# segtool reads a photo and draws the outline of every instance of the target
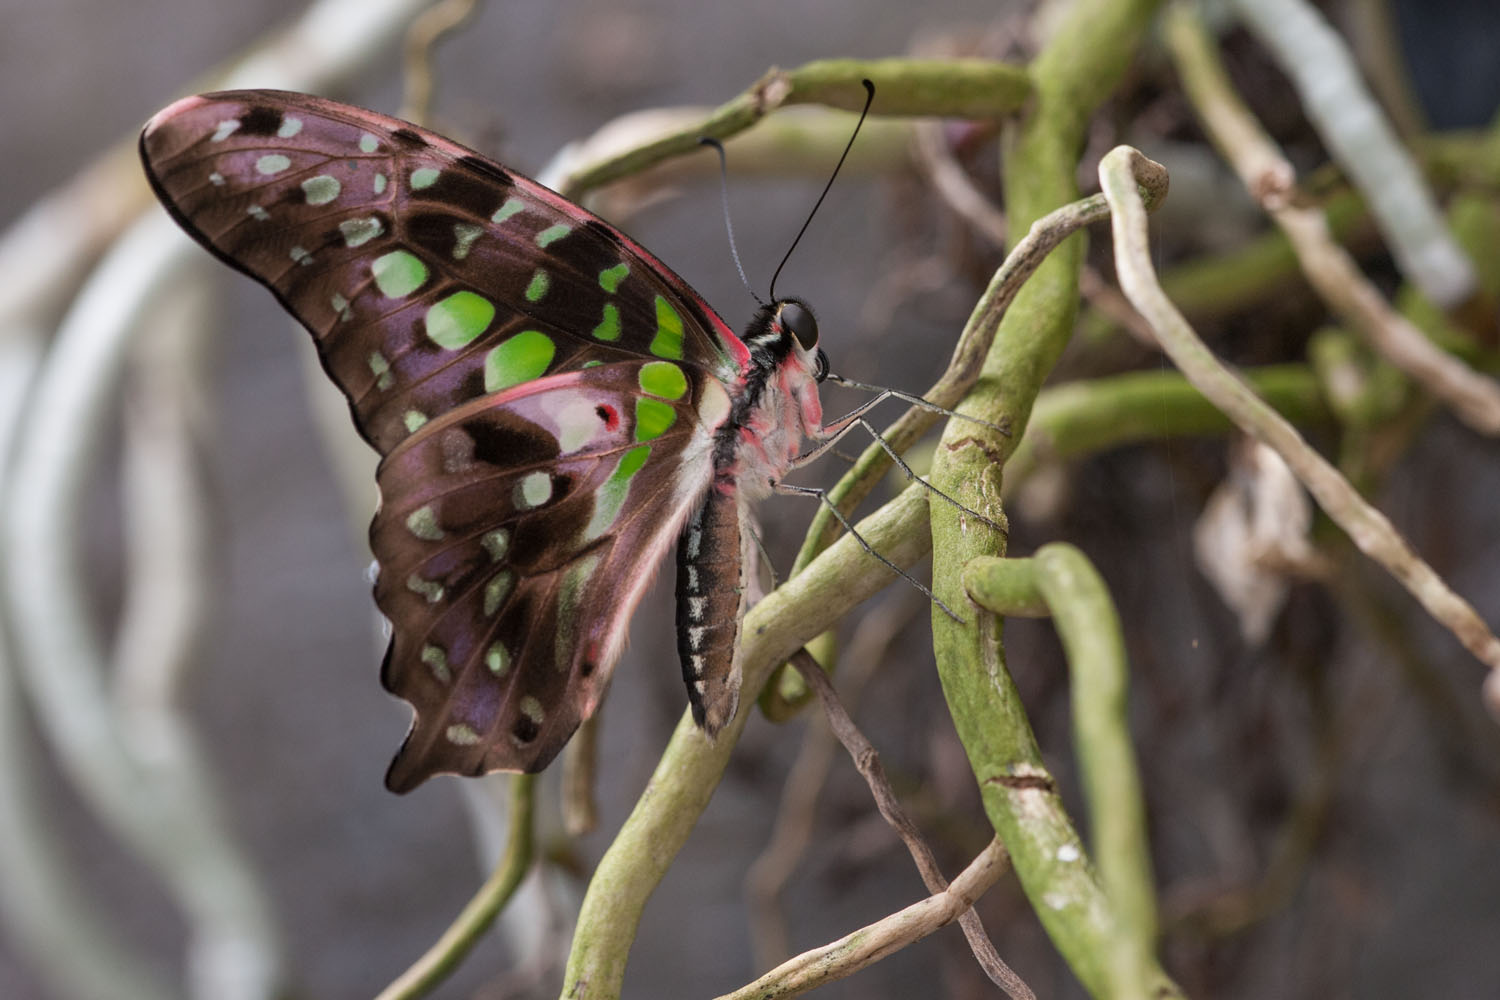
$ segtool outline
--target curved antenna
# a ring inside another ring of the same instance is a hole
[[[733,230],[727,188],[727,160],[725,151],[721,142],[715,138],[705,136],[698,139],[699,144],[712,147],[718,154],[721,176],[721,200],[724,219],[732,257],[743,284],[758,304],[762,306],[768,305],[760,297],[749,281],[742,265]]]
[[[872,104],[875,92],[875,87],[872,81],[866,78],[861,81],[867,93],[865,104],[847,144],[826,185],[773,275],[769,291],[772,302],[776,301],[774,290],[776,281],[829,191],[849,153]]]

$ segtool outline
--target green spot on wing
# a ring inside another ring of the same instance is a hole
[[[673,306],[662,295],[656,295],[657,331],[649,347],[650,352],[660,357],[671,359],[681,359],[683,355],[683,321]]]
[[[384,225],[378,217],[371,216],[362,218],[347,219],[339,223],[339,229],[348,248],[356,248],[382,234]]]
[[[492,577],[486,585],[483,598],[483,613],[485,617],[493,617],[509,593],[514,581],[514,575],[508,570],[504,570]]]
[[[525,330],[509,338],[489,351],[484,361],[484,383],[486,392],[496,392],[537,378],[545,373],[555,354],[556,346],[549,336],[537,330]]]
[[[442,648],[428,643],[422,647],[420,654],[421,661],[426,665],[437,680],[445,684],[451,682],[451,675],[448,665],[446,653]]]
[[[612,294],[616,292],[620,283],[629,273],[628,265],[622,262],[599,273],[599,286],[605,291]]]
[[[447,727],[445,731],[445,736],[450,743],[461,746],[468,746],[477,744],[481,738],[480,734],[471,727],[465,724],[454,724]]]
[[[406,582],[407,589],[425,598],[429,604],[437,604],[443,599],[445,592],[443,585],[434,581],[428,580],[414,573],[409,576]]]
[[[394,382],[394,376],[390,368],[389,362],[380,351],[373,351],[368,358],[368,364],[371,371],[375,376],[377,389],[383,391],[389,389]]]
[[[483,232],[483,227],[475,224],[465,223],[455,223],[454,228],[455,244],[451,254],[455,260],[464,260],[468,255],[474,243]]]
[[[433,185],[438,179],[440,172],[437,168],[429,167],[422,167],[411,172],[410,179],[411,190],[422,190]]]
[[[535,303],[545,296],[549,288],[550,280],[546,271],[538,268],[534,273],[524,293],[525,298],[530,302]]]
[[[637,397],[635,405],[635,440],[642,442],[651,440],[658,437],[668,429],[675,420],[675,410],[671,405],[649,397]]]
[[[649,445],[643,444],[629,450],[621,457],[614,470],[597,491],[594,497],[593,512],[584,532],[584,541],[592,541],[601,537],[615,522],[629,494],[630,483],[649,457],[651,449]]]
[[[592,330],[592,337],[602,341],[614,341],[619,339],[621,332],[620,315],[617,306],[613,303],[605,303],[603,310],[603,320]]]
[[[553,489],[551,476],[548,472],[537,471],[525,475],[515,489],[514,500],[517,507],[524,510],[533,509],[542,505],[551,499]]]
[[[385,173],[375,173],[373,180],[373,190],[376,195],[381,195],[385,191],[388,181]]]
[[[432,305],[425,314],[424,323],[428,338],[446,349],[456,350],[465,346],[481,335],[494,317],[496,309],[493,303],[473,291],[461,290],[449,295]]]
[[[335,177],[325,174],[321,174],[303,181],[300,185],[305,194],[307,203],[311,205],[322,205],[330,202],[337,198],[341,190],[341,184]]]
[[[297,135],[302,129],[304,124],[301,119],[291,116],[286,116],[277,131],[277,136],[281,138],[291,138]]]
[[[258,173],[265,175],[273,175],[289,168],[292,163],[287,156],[280,154],[265,154],[258,158],[255,164],[255,168]]]
[[[485,534],[480,542],[494,563],[502,560],[508,551],[509,543],[509,533],[504,529],[495,529]]]
[[[373,134],[367,133],[363,133],[359,140],[359,147],[362,152],[369,153],[375,152],[378,147],[378,140]]]
[[[389,298],[402,298],[419,288],[428,278],[428,269],[422,261],[410,252],[398,249],[389,252],[375,259],[371,265],[375,284],[383,295]]]
[[[495,641],[487,650],[485,656],[485,662],[488,669],[497,677],[502,677],[510,670],[511,660],[508,649],[499,641]]]
[[[403,422],[408,432],[414,433],[419,429],[428,421],[428,416],[417,410],[407,410],[403,416]]]
[[[552,243],[565,236],[571,231],[571,227],[560,222],[538,232],[534,239],[538,247],[545,248]]]
[[[405,523],[409,531],[417,538],[430,541],[438,541],[445,537],[444,533],[437,521],[436,514],[431,505],[425,505],[413,511],[407,518]]]
[[[498,223],[504,222],[524,210],[525,204],[521,199],[513,197],[507,199],[500,208],[493,213],[491,220]]]
[[[544,720],[545,716],[543,708],[539,700],[533,696],[528,695],[520,699],[518,706],[520,713],[539,726]]]
[[[687,391],[687,379],[681,368],[672,362],[662,361],[648,362],[641,368],[638,378],[641,388],[646,392],[665,399],[680,399]]]

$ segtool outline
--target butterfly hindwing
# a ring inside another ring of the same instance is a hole
[[[616,363],[544,379],[467,405],[436,420],[388,454],[377,475],[383,498],[370,535],[380,566],[375,598],[395,630],[383,677],[386,687],[415,705],[418,719],[387,780],[400,791],[436,770],[469,773],[544,767],[595,704],[622,648],[627,620],[712,471],[702,454],[712,443],[697,415],[728,402],[715,380],[690,384],[670,361]],[[610,614],[584,613],[603,606]]]

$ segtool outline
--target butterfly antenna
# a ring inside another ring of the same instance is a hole
[[[774,290],[776,281],[832,186],[851,149],[872,104],[875,92],[875,86],[871,80],[864,78],[861,82],[867,93],[864,107],[842,154],[823,190],[773,275],[769,292],[772,302],[776,301]]]
[[[700,145],[711,146],[718,154],[721,176],[721,198],[723,214],[732,257],[743,284],[758,304],[762,306],[766,305],[748,280],[739,255],[733,230],[728,193],[727,168],[727,158],[723,145],[716,138],[704,136],[698,140]]]

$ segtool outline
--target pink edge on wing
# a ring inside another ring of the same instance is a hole
[[[144,128],[144,134],[150,135],[169,120],[199,107],[207,105],[213,102],[200,95],[194,95],[179,99],[158,112],[149,119]]]

